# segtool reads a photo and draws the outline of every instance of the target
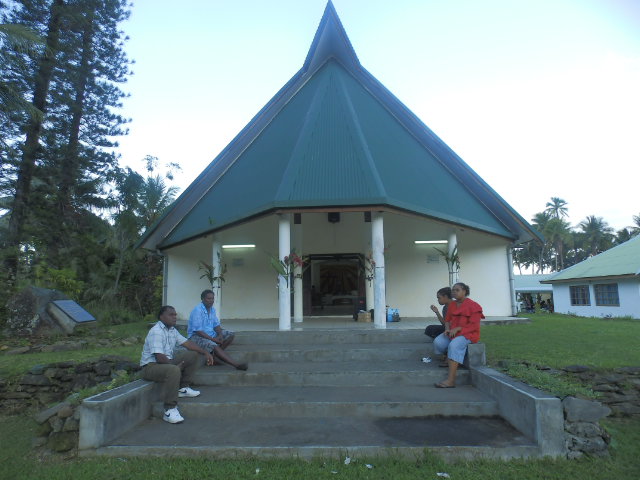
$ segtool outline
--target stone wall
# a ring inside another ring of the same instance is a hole
[[[633,366],[617,368],[612,371],[606,372],[598,372],[586,366],[578,365],[573,365],[564,368],[563,370],[584,384],[588,386],[595,392],[600,394],[599,401],[610,408],[613,416],[637,415],[640,414],[640,366]]]
[[[569,459],[579,458],[585,455],[596,456],[609,456],[608,447],[610,440],[610,435],[598,424],[599,420],[611,414],[611,409],[598,402],[571,397],[567,397],[562,401],[565,421],[565,439],[567,450],[567,455]]]
[[[0,408],[7,413],[17,413],[30,408],[41,409],[57,402],[55,406],[42,410],[35,418],[39,425],[34,442],[34,446],[41,447],[45,446],[53,451],[62,452],[76,448],[78,443],[79,415],[75,398],[80,390],[102,384],[107,385],[115,379],[125,376],[133,380],[140,369],[139,365],[124,357],[114,356],[104,356],[99,359],[81,362],[58,362],[46,365],[37,365],[31,368],[28,373],[21,378],[17,386],[10,387],[0,380]]]

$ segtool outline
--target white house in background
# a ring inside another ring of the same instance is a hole
[[[640,320],[640,234],[624,243],[557,273],[542,282],[552,285],[556,312],[576,314],[580,316],[613,317],[630,316]]]
[[[181,319],[187,317],[203,289],[210,287],[198,267],[201,261],[214,265],[216,274],[226,265],[225,282],[216,282],[216,308],[223,318],[279,318],[279,329],[290,330],[292,310],[294,323],[308,316],[350,314],[357,308],[375,309],[375,327],[385,328],[385,305],[397,307],[403,317],[429,315],[428,306],[434,302],[436,290],[449,284],[449,267],[436,247],[449,254],[458,253],[461,267],[456,277],[470,285],[472,297],[481,304],[487,316],[515,315],[511,246],[539,237],[536,231],[459,157],[361,65],[331,2],[329,2],[303,66],[182,194],[163,217],[145,233],[138,245],[164,254],[164,302],[175,306]],[[269,254],[283,261],[293,250],[310,258],[306,271],[295,270],[290,283],[275,273]]]
[[[546,301],[552,300],[552,286],[549,284],[544,284],[540,282],[548,279],[553,274],[533,274],[529,275],[514,275],[514,286],[519,312],[524,310],[524,302],[528,297],[534,304],[538,299]]]

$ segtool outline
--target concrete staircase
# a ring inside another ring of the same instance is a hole
[[[197,375],[197,387],[202,393],[198,398],[180,399],[179,409],[186,422],[172,426],[159,419],[163,412],[161,402],[152,402],[152,416],[92,452],[120,456],[143,455],[204,455],[219,457],[233,457],[239,454],[306,457],[336,455],[372,456],[381,454],[422,455],[426,449],[447,457],[528,457],[549,454],[541,445],[539,433],[528,428],[529,420],[518,430],[512,426],[520,413],[504,415],[505,408],[498,400],[504,395],[494,385],[509,383],[489,372],[483,391],[471,384],[483,367],[459,370],[457,389],[438,389],[433,385],[446,377],[446,369],[438,367],[430,341],[421,330],[313,330],[282,332],[241,332],[228,351],[236,359],[249,362],[249,370],[243,373],[228,366],[201,367]],[[430,364],[420,361],[426,355],[435,359]]]

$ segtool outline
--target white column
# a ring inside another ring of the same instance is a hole
[[[294,314],[293,319],[295,323],[303,322],[303,292],[302,267],[296,265],[294,268]],[[293,225],[293,244],[297,254],[302,257],[303,248],[302,245],[302,225]]]
[[[455,230],[449,234],[448,243],[448,254],[450,258],[457,246],[457,236]],[[455,265],[453,265],[449,268],[451,268],[449,277],[450,285],[451,286],[459,281],[459,272]]]
[[[365,280],[365,284],[366,306],[366,310],[368,311],[372,309],[374,309],[374,284],[375,280]]]
[[[214,268],[214,276],[220,276],[222,269],[222,261],[221,254],[222,256],[221,244],[218,239],[214,236],[213,240],[212,249],[212,258],[211,263]],[[212,286],[214,293],[214,307],[216,311],[218,318],[221,318],[222,313],[221,310],[221,281],[217,279]]]
[[[279,294],[279,330],[291,330],[291,311],[290,288],[285,278],[278,276]],[[290,214],[279,214],[279,259],[284,262],[284,257],[289,255],[291,251],[290,226]]]
[[[386,303],[385,280],[384,243],[384,226],[382,212],[372,212],[372,245],[373,259],[375,263],[374,294],[374,324],[376,328],[386,328]]]

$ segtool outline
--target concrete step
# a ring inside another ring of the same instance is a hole
[[[310,418],[285,415],[261,418],[241,418],[220,415],[212,418],[186,418],[185,423],[172,425],[158,419],[147,420],[112,442],[110,446],[98,448],[96,454],[116,456],[192,456],[205,455],[211,458],[233,458],[239,455],[248,455],[313,458],[311,457],[351,455],[354,459],[382,455],[403,455],[415,458],[424,455],[424,448],[449,458],[475,458],[479,456],[498,458],[526,457],[539,455],[538,447],[503,420],[496,417],[416,417],[395,418],[335,416]]]
[[[368,344],[391,344],[425,342],[431,342],[430,338],[424,335],[424,329],[394,329],[366,330],[324,329],[320,330],[262,331],[238,332],[234,341],[234,345],[258,345],[262,344],[301,345],[325,345],[349,343]]]
[[[489,396],[468,385],[463,385],[453,389],[439,389],[432,386],[405,386],[400,389],[390,389],[386,386],[366,387],[357,386],[333,387],[306,386],[300,387],[233,387],[229,386],[209,387],[199,387],[201,394],[198,398],[180,398],[179,410],[185,418],[202,418],[227,417],[239,419],[247,419],[282,416],[285,412],[288,417],[384,417],[473,416],[482,417],[498,415],[497,403]],[[162,402],[154,402],[153,414],[160,419],[164,412]]]
[[[435,357],[432,343],[423,342],[419,342],[392,344],[373,343],[369,344],[358,343],[310,344],[297,345],[293,344],[233,344],[228,348],[228,352],[233,358],[247,362],[333,362],[356,361],[403,360],[419,360],[426,356]]]
[[[196,385],[221,386],[380,386],[391,388],[410,386],[429,386],[446,378],[447,369],[438,367],[434,362],[425,364],[416,360],[383,360],[379,361],[315,362],[260,362],[250,363],[248,371],[238,371],[229,366],[200,367],[193,380]],[[469,383],[469,371],[462,368],[458,370],[457,384],[464,385]]]

